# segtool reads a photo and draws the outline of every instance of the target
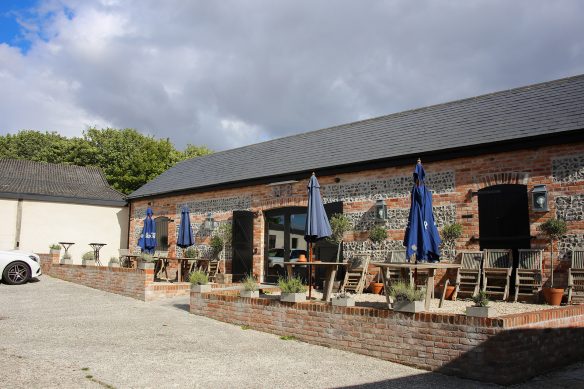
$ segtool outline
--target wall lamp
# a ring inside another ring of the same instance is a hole
[[[380,220],[378,221],[385,220],[387,217],[387,207],[384,200],[380,199],[378,201],[377,199],[375,206],[375,210],[376,220]]]
[[[203,226],[206,230],[211,231],[218,227],[218,225],[219,223],[215,221],[212,215],[213,214],[209,212],[203,224]]]
[[[535,212],[548,212],[548,194],[547,190],[546,185],[535,185],[532,191],[532,207]]]

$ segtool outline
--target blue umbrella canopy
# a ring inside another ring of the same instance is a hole
[[[138,242],[138,245],[144,253],[153,254],[156,246],[156,231],[155,222],[153,218],[153,211],[149,206],[147,210],[147,215],[144,221],[143,229]]]
[[[410,257],[416,253],[416,262],[435,262],[439,261],[441,240],[434,219],[432,208],[432,196],[431,191],[426,188],[424,183],[425,177],[425,171],[419,159],[413,174],[414,180],[414,184],[411,194],[411,206],[403,244],[406,248],[406,256],[409,262]]]
[[[177,246],[184,248],[192,246],[195,242],[191,225],[190,220],[190,212],[188,207],[184,206],[181,209],[181,218],[180,222],[177,242]]]
[[[322,202],[320,191],[320,186],[314,173],[313,172],[308,185],[308,208],[305,229],[305,240],[312,243],[330,236],[333,234]]]

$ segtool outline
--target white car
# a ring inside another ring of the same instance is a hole
[[[37,254],[18,251],[0,251],[0,278],[2,282],[11,285],[19,285],[28,282],[31,278],[35,278],[41,275],[40,259]]]

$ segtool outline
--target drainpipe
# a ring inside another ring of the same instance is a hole
[[[17,205],[16,226],[15,240],[14,245],[14,249],[19,249],[20,245],[21,228],[22,214],[22,207],[23,199],[18,199]]]

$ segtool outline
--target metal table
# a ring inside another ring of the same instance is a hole
[[[439,269],[457,269],[461,267],[461,264],[439,263],[422,263],[418,264],[414,263],[371,263],[371,265],[381,268],[383,271],[381,272],[384,286],[384,290],[388,307],[391,308],[391,302],[389,292],[389,278],[387,274],[387,269],[407,269],[411,271],[414,270],[423,270],[428,272],[427,284],[426,287],[425,310],[429,310],[432,291],[434,288],[434,279],[435,271]]]
[[[68,250],[71,246],[75,244],[74,242],[58,242],[64,249],[64,257],[68,254]]]
[[[96,262],[96,265],[101,266],[103,266],[102,265],[99,258],[99,252],[102,247],[106,245],[105,243],[89,243],[89,245],[93,248],[94,252],[94,258]]]
[[[328,301],[332,293],[332,289],[338,268],[341,267],[347,267],[349,263],[343,262],[326,262],[317,261],[313,262],[282,262],[286,267],[288,276],[291,277],[293,276],[293,266],[309,266],[309,275],[314,267],[322,267],[326,269],[326,274],[325,279],[328,280],[326,290],[323,291],[323,300]]]

